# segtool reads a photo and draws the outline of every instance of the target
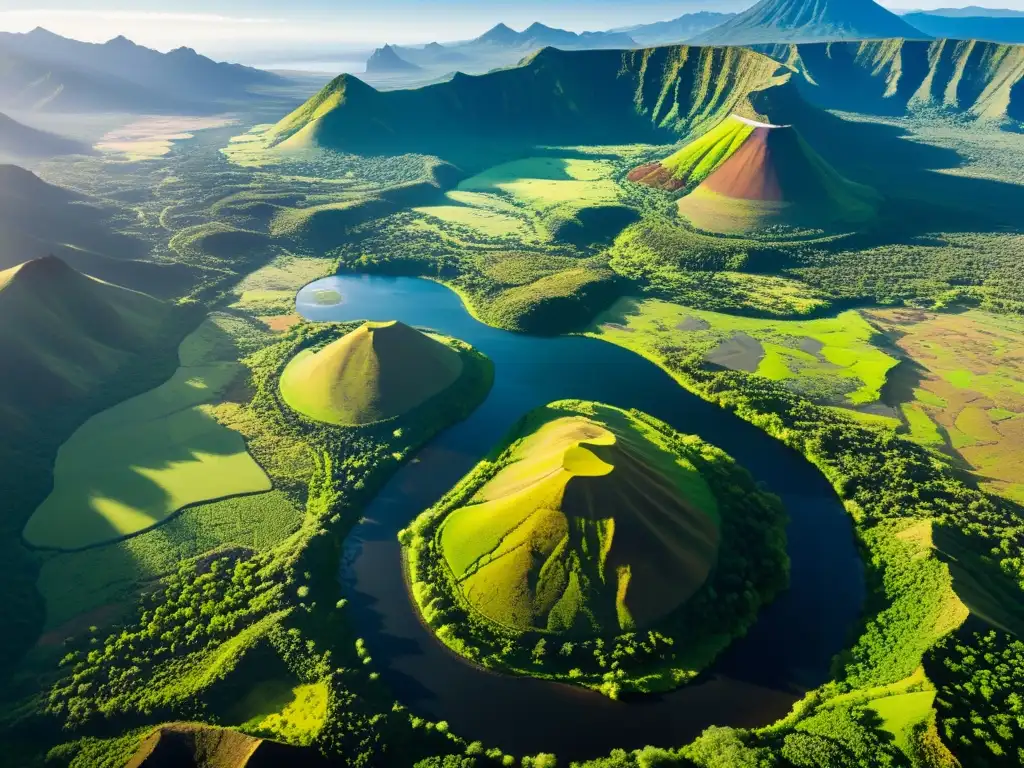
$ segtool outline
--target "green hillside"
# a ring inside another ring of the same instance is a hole
[[[448,388],[460,377],[463,368],[462,359],[454,349],[400,322],[368,323],[318,351],[305,350],[289,363],[281,378],[281,394],[290,407],[317,421],[346,426],[371,424],[404,414]]]
[[[668,191],[673,191],[697,185],[732,156],[746,141],[754,130],[752,124],[731,116],[710,131],[663,160],[638,167],[628,174],[628,180]]]
[[[690,598],[704,583],[716,559],[719,540],[717,502],[696,466],[675,455],[665,439],[620,411],[603,407],[594,419],[566,415],[525,434],[501,460],[502,469],[475,493],[465,506],[450,513],[438,533],[441,551],[466,600],[474,609],[496,623],[519,630],[539,629],[588,635],[600,635],[650,626]]]
[[[762,0],[757,4],[718,26],[696,36],[691,42],[706,45],[745,45],[766,43],[891,38],[924,38],[928,37],[893,13],[872,0]]]
[[[151,245],[139,237],[118,231],[118,209],[101,201],[46,182],[31,172],[17,165],[0,165],[0,270],[12,267],[28,260],[55,255],[77,270],[103,280],[164,298],[176,297],[188,292],[198,279],[198,271],[187,264],[149,261]]]
[[[433,507],[422,513],[401,534],[411,588],[423,619],[449,649],[491,669],[558,680],[597,689],[614,698],[621,692],[668,690],[692,681],[734,638],[745,633],[761,609],[789,584],[784,512],[777,499],[759,491],[750,475],[719,449],[642,413],[591,402],[566,400],[533,410],[521,418],[502,442]],[[721,598],[739,583],[747,585],[740,596]],[[608,659],[616,660],[615,674],[608,674]]]
[[[844,178],[805,141],[794,127],[751,123],[733,119],[751,130],[742,138],[742,131],[730,138],[721,150],[711,157],[723,157],[697,188],[678,202],[679,213],[700,230],[727,233],[749,233],[780,225],[802,229],[819,230],[859,226],[874,219],[881,201],[880,196],[872,189]]]
[[[348,149],[388,148],[439,150],[454,148],[468,136],[478,141],[509,144],[664,142],[715,123],[733,111],[753,115],[747,96],[781,81],[779,64],[750,50],[672,46],[646,50],[569,52],[548,48],[523,61],[518,67],[475,77],[458,74],[450,81],[418,89],[378,92],[350,75],[342,75],[272,129],[270,144],[287,148],[318,147]]]
[[[0,401],[14,413],[29,413],[38,409],[50,409],[86,393],[112,374],[135,353],[139,352],[156,337],[170,312],[170,307],[151,297],[90,278],[77,272],[56,257],[46,257],[0,272],[0,357],[4,364],[5,375],[0,378]]]
[[[800,75],[795,82],[806,99],[822,107],[886,115],[900,115],[917,112],[943,111],[985,121],[1024,120],[1024,95],[1021,84],[1024,79],[1024,47],[987,42],[946,40],[926,41],[900,40],[878,40],[863,42],[768,46],[761,49],[796,70]]]
[[[91,151],[89,147],[72,140],[50,133],[32,128],[17,121],[4,114],[0,114],[0,158],[46,158],[59,155],[78,154],[87,154]]]

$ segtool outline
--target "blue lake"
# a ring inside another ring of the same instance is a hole
[[[684,745],[709,726],[761,727],[785,715],[804,691],[827,680],[832,657],[849,643],[864,603],[863,567],[855,546],[851,521],[825,477],[803,457],[743,420],[685,391],[662,369],[627,350],[595,339],[580,337],[538,338],[493,329],[471,318],[457,295],[439,284],[416,278],[347,276],[325,278],[304,288],[297,297],[298,312],[310,321],[398,320],[460,338],[492,358],[496,382],[488,398],[468,419],[436,437],[416,458],[401,469],[365,511],[366,520],[347,539],[340,574],[359,634],[366,640],[375,668],[412,713],[447,723],[459,735],[518,755],[552,751],[564,760],[601,756],[614,748]],[[420,622],[403,581],[397,533],[467,473],[527,410],[565,398],[592,400],[647,412],[683,432],[694,434],[728,452],[783,502],[790,516],[791,588],[765,609],[748,635],[734,643],[699,681],[671,693],[618,702],[568,685],[492,673],[463,662],[444,648]],[[340,305],[319,306],[313,293],[327,289],[341,293]]]

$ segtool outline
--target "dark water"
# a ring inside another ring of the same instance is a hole
[[[864,600],[863,569],[854,545],[851,523],[826,479],[807,461],[760,430],[685,391],[660,368],[629,351],[602,341],[578,337],[536,338],[495,330],[469,317],[458,297],[443,286],[417,278],[329,277],[301,290],[297,310],[309,320],[399,320],[463,339],[490,357],[495,365],[495,385],[488,399],[469,419],[440,435],[398,473],[365,512],[367,521],[350,535],[340,571],[355,622],[380,672],[401,702],[418,715],[448,721],[454,733],[517,754],[552,752],[567,760],[596,757],[618,747],[677,746],[691,740],[710,725],[762,726],[786,714],[801,692],[826,680],[831,657],[844,647]],[[567,685],[495,674],[464,663],[441,646],[419,622],[402,579],[397,533],[473,467],[526,411],[560,398],[588,399],[641,410],[724,449],[783,500],[790,517],[791,588],[763,612],[748,636],[734,643],[700,682],[668,694],[619,703]],[[311,292],[324,287],[340,291],[344,302],[334,307],[317,306]]]

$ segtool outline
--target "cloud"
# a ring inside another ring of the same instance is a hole
[[[37,20],[44,19],[69,20],[76,18],[83,18],[92,21],[101,20],[111,22],[127,21],[132,22],[168,22],[190,24],[198,23],[209,24],[271,24],[286,21],[278,18],[242,17],[217,14],[144,11],[49,9],[18,10],[0,11],[0,26],[6,26],[4,22],[9,21],[20,27],[23,22],[33,23]]]

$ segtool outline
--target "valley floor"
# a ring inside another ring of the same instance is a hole
[[[40,174],[116,205],[119,230],[147,244],[150,261],[187,266],[190,285],[174,299],[205,314],[179,347],[178,374],[81,419],[79,432],[49,436],[62,450],[40,449],[43,468],[25,479],[18,528],[33,547],[11,582],[41,606],[34,647],[1,646],[12,659],[24,658],[5,687],[0,744],[25,765],[40,765],[47,749],[59,766],[122,765],[157,725],[188,719],[292,745],[346,764],[553,765],[553,756],[514,756],[405,709],[374,671],[373,648],[354,635],[336,573],[342,543],[377,490],[432,437],[482,402],[490,383],[483,372],[467,379],[454,402],[418,417],[365,430],[312,426],[282,405],[275,381],[291,355],[351,328],[303,321],[295,312],[295,293],[314,279],[337,272],[422,276],[452,286],[483,323],[542,336],[581,332],[633,351],[659,364],[687,389],[757,425],[816,464],[847,506],[864,556],[870,598],[857,636],[835,662],[833,679],[807,693],[787,719],[755,730],[711,728],[693,744],[594,761],[591,767],[708,763],[706,755],[726,753],[771,765],[819,765],[814,755],[830,751],[851,764],[947,766],[1018,749],[1024,741],[1011,715],[1024,671],[1022,578],[1024,415],[1024,289],[1020,211],[1024,136],[926,121],[877,121],[929,156],[923,167],[861,170],[904,181],[894,188],[892,229],[851,236],[812,232],[717,238],[678,222],[670,195],[626,182],[629,169],[666,153],[666,147],[560,147],[525,157],[477,157],[458,169],[426,155],[364,157],[313,151],[287,157],[261,146],[259,129],[229,143],[241,127],[208,125],[155,161],[149,144],[112,172],[102,156],[49,163]],[[69,461],[104,470],[88,477],[61,471]],[[930,211],[937,198],[959,215]]]

